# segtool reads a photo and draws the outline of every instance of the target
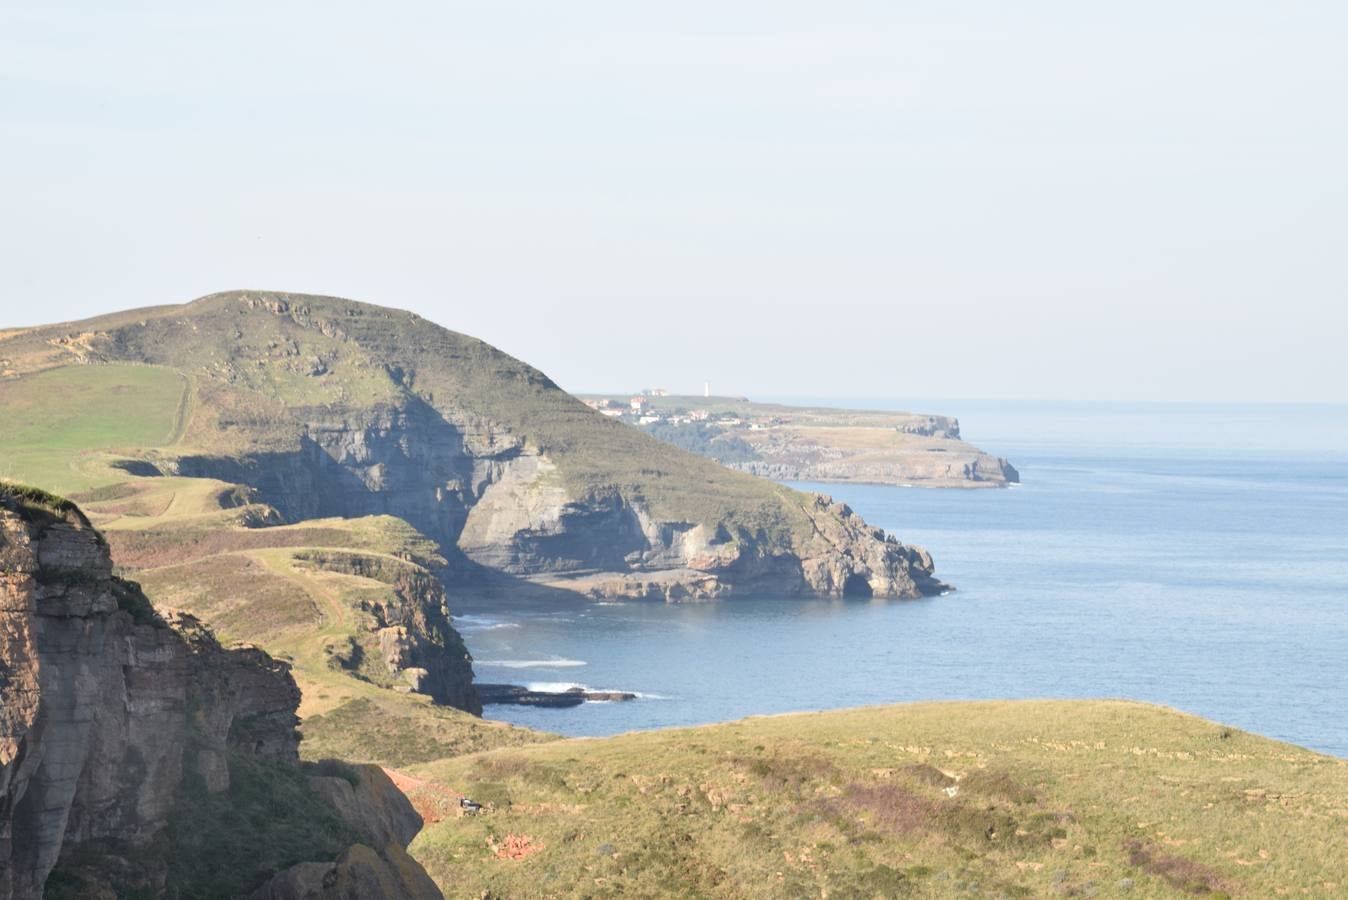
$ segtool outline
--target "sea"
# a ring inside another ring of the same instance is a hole
[[[1066,404],[912,399],[772,398],[788,402],[941,412],[959,416],[965,439],[1014,463],[1023,483],[1005,490],[965,490],[843,484],[796,484],[845,502],[872,523],[932,552],[939,577],[957,588],[947,595],[911,601],[763,598],[680,605],[638,602],[535,605],[507,598],[463,606],[456,614],[480,679],[558,691],[574,685],[638,693],[636,701],[585,704],[565,710],[489,705],[485,717],[571,735],[602,735],[787,712],[928,700],[1027,698],[1128,698],[1161,704],[1323,752],[1348,758],[1348,406],[1302,405]]]

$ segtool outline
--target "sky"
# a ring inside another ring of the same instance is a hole
[[[129,307],[181,302],[222,289],[256,288],[331,294],[410,309],[529,360],[573,392],[654,387],[719,394],[1348,403],[1348,4],[1337,2],[825,2],[408,2],[0,3],[0,327],[73,319]]]

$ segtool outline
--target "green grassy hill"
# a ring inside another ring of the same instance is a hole
[[[360,410],[398,403],[411,394],[454,416],[484,419],[525,439],[552,458],[562,479],[576,496],[616,489],[641,498],[659,517],[740,522],[754,529],[808,529],[793,493],[763,480],[741,476],[603,418],[557,387],[545,374],[481,341],[434,325],[414,314],[332,297],[243,291],[212,295],[188,304],[130,311],[78,322],[10,332],[0,338],[0,370],[21,374],[80,363],[147,363],[173,370],[136,376],[160,382],[155,394],[138,402],[154,405],[176,371],[190,379],[201,396],[185,432],[184,451],[228,455],[295,449],[304,415],[313,409]],[[169,435],[163,431],[137,432],[138,441],[123,440],[128,434],[86,432],[61,439],[80,446],[162,446]],[[43,397],[43,406],[72,407],[61,416],[75,419],[101,398],[55,394]],[[51,376],[54,384],[70,379],[88,384],[108,375],[126,381],[126,372],[105,373],[102,367]],[[163,406],[144,413],[158,425]],[[16,465],[15,478],[27,477]]]
[[[481,341],[440,327],[411,313],[337,298],[238,290],[180,305],[134,310],[77,322],[0,332],[0,413],[28,414],[40,406],[57,426],[32,423],[0,438],[0,468],[10,477],[69,492],[114,484],[117,455],[146,460],[168,471],[251,485],[288,519],[392,513],[408,520],[452,558],[474,506],[484,505],[465,551],[478,564],[528,576],[556,572],[698,569],[695,560],[721,569],[719,585],[707,591],[780,589],[837,594],[850,582],[886,597],[937,591],[928,557],[899,546],[847,514],[774,482],[733,471],[604,417],[563,391],[541,372]],[[506,526],[502,506],[524,512]]]
[[[438,761],[411,768],[402,784],[434,821],[410,848],[450,896],[915,897],[1002,897],[1341,896],[1348,891],[1348,763],[1165,709],[1126,701],[926,703],[752,719],[713,726],[564,741]],[[453,800],[462,794],[489,805],[479,817],[457,817]]]

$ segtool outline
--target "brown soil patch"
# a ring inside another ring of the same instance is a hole
[[[464,796],[440,783],[416,778],[394,769],[385,768],[385,771],[398,789],[405,794],[426,825],[434,824],[445,818],[459,815],[460,811],[459,801]]]
[[[1160,877],[1176,889],[1194,894],[1226,893],[1232,890],[1232,884],[1219,873],[1210,867],[1186,857],[1165,853],[1152,846],[1144,845],[1138,842],[1131,842],[1126,846],[1131,864]]]

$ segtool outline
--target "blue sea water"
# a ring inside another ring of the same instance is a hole
[[[717,721],[750,715],[930,699],[1065,697],[1125,697],[1165,704],[1265,735],[1348,757],[1348,409],[1344,407],[1000,404],[902,400],[887,406],[956,413],[968,440],[1017,464],[1024,484],[1008,490],[939,490],[857,485],[802,485],[844,500],[870,521],[931,550],[939,576],[959,589],[948,596],[906,602],[760,599],[693,605],[572,603],[544,608],[509,601],[463,607],[458,618],[481,680],[637,691],[642,699],[555,711],[492,705],[486,716],[578,736]]]

